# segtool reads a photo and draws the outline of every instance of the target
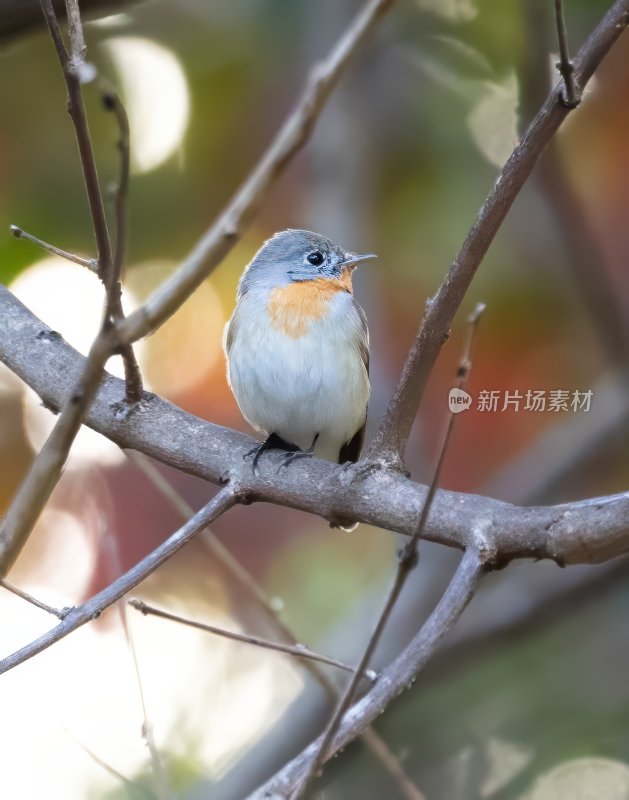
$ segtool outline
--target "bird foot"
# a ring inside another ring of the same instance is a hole
[[[286,442],[275,433],[271,433],[265,441],[257,445],[243,455],[243,461],[253,456],[252,468],[252,472],[256,475],[258,471],[258,462],[265,451],[275,449],[287,450],[291,452],[291,456],[298,449],[295,445]]]
[[[277,473],[279,473],[282,469],[287,467],[296,460],[302,458],[312,458],[314,453],[314,449],[320,433],[317,433],[314,438],[311,445],[308,450],[304,451],[298,449],[293,452],[289,452],[283,457],[282,462],[278,468]]]

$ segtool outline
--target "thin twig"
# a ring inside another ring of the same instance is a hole
[[[327,750],[337,731],[343,717],[352,702],[363,671],[369,664],[408,577],[418,564],[418,544],[428,518],[437,489],[445,457],[457,414],[450,410],[447,426],[439,451],[439,455],[430,486],[425,498],[416,528],[412,536],[398,554],[398,566],[395,578],[377,622],[357,667],[328,723],[319,747],[301,783],[295,789],[290,800],[295,800],[303,794],[309,782],[319,771],[327,756]],[[463,357],[457,371],[458,389],[463,390],[470,373],[472,352],[479,321],[485,309],[484,304],[478,304],[469,320],[469,331]]]
[[[29,241],[46,251],[54,255],[59,256],[74,263],[84,267],[93,272],[98,274],[98,262],[94,259],[84,258],[76,254],[61,249],[27,232],[21,228],[15,225],[10,225],[10,233],[17,239],[24,239]]]
[[[567,108],[572,109],[576,108],[581,102],[581,98],[576,85],[574,73],[574,65],[570,59],[567,34],[563,10],[563,4],[562,0],[555,0],[554,4],[555,8],[555,19],[560,56],[560,60],[556,65],[558,70],[563,77],[565,90],[560,96],[562,101]]]
[[[54,616],[61,620],[66,616],[70,609],[56,609],[46,604],[10,583],[3,578],[0,578],[0,586],[34,606]]]
[[[241,490],[237,485],[228,485],[223,489],[185,524],[174,533],[162,544],[115,581],[81,605],[70,610],[60,624],[9,656],[0,661],[0,674],[4,673],[46,649],[86,623],[98,617],[104,611],[151,574],[206,526],[215,520],[240,500]]]
[[[570,111],[559,99],[561,88],[556,86],[501,170],[458,254],[436,294],[427,303],[423,319],[404,366],[401,377],[378,430],[368,450],[369,459],[402,468],[405,448],[432,368],[448,335],[455,316],[484,257],[512,205],[532,171],[539,157]],[[616,0],[582,47],[574,61],[574,79],[583,88],[625,28],[629,18],[629,0]]]
[[[61,65],[68,94],[68,110],[74,126],[83,172],[98,254],[99,275],[105,284],[111,279],[112,253],[108,228],[86,113],[82,96],[79,64],[82,63],[84,43],[81,29],[80,16],[77,0],[67,0],[66,7],[72,19],[71,54],[66,50],[56,14],[51,0],[40,0],[41,7]]]
[[[170,317],[223,259],[234,246],[245,228],[252,220],[262,205],[270,188],[296,154],[306,143],[324,106],[359,48],[371,34],[382,17],[393,5],[396,0],[369,0],[337,42],[324,60],[314,67],[301,98],[286,120],[269,147],[218,219],[205,233],[172,276],[159,287],[144,304],[117,326],[121,340],[130,343],[152,332]]]
[[[311,650],[304,645],[289,645],[272,641],[248,634],[241,634],[187,618],[170,612],[164,611],[148,604],[141,600],[134,598],[126,602],[132,607],[145,615],[151,615],[211,633],[221,637],[275,651],[296,657],[314,661],[329,665],[350,673],[354,673],[354,668],[336,659],[323,655]],[[378,674],[372,670],[368,670],[363,677],[374,683]]]
[[[116,234],[112,265],[112,277],[107,289],[108,307],[113,320],[118,321],[124,319],[122,304],[122,287],[121,282],[124,270],[128,230],[128,203],[130,172],[130,133],[127,113],[117,93],[108,87],[102,89],[103,107],[114,114],[119,132],[118,148],[119,154],[119,176],[114,197],[116,228]],[[131,344],[123,344],[120,349],[125,372],[126,401],[131,405],[142,399],[143,383],[140,369]]]
[[[200,539],[236,584],[239,599],[248,598],[252,605],[265,619],[280,640],[294,647],[299,647],[298,639],[292,631],[283,621],[272,605],[264,589],[212,532],[209,528],[201,532]],[[423,796],[406,773],[401,762],[374,728],[367,728],[361,736],[365,745],[388,773],[396,781],[401,794],[407,800],[424,800]],[[126,450],[125,452],[130,461],[137,466],[184,519],[188,519],[194,513],[192,508],[182,496],[162,474],[146,455],[136,451]],[[333,701],[339,697],[339,690],[324,671],[320,669],[316,661],[304,659],[304,666],[323,688]]]
[[[485,570],[476,552],[471,549],[465,552],[451,581],[434,610],[410,643],[395,661],[385,669],[372,689],[345,714],[335,736],[327,749],[326,761],[342,750],[376,719],[401,692],[411,687],[421,670],[433,654],[442,638],[458,620],[475,592]],[[263,800],[267,798],[288,798],[302,782],[315,755],[321,748],[323,735],[306,748],[266,783],[251,794],[249,800]]]

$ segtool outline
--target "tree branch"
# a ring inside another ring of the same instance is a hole
[[[154,551],[100,592],[79,606],[68,610],[60,624],[16,652],[0,661],[0,675],[46,649],[86,623],[94,619],[152,573],[206,526],[215,520],[243,498],[244,494],[237,484],[232,483],[217,493],[214,498]]]
[[[252,438],[195,417],[151,393],[127,415],[119,412],[123,382],[106,374],[84,422],[123,448],[137,450],[175,468],[217,484],[226,479],[236,480],[253,500],[270,502],[314,513],[328,520],[348,518],[409,535],[415,530],[427,488],[406,478],[395,469],[370,470],[346,469],[319,459],[304,459],[277,474],[278,459],[269,454],[255,476],[243,456],[252,446]],[[481,496],[438,490],[423,538],[461,549],[472,546],[499,567],[516,558],[550,558],[563,564],[599,563],[629,552],[629,492],[554,506],[520,507]],[[86,360],[19,302],[8,289],[0,286],[0,360],[37,392],[49,409],[59,409],[73,392],[73,378]]]
[[[489,195],[436,295],[428,301],[421,325],[406,361],[401,378],[368,453],[370,458],[402,467],[405,448],[431,370],[450,331],[451,326],[474,276],[502,223],[545,147],[571,110],[561,101],[562,86],[553,90],[500,172]],[[580,87],[584,87],[627,25],[629,14],[629,0],[617,0],[581,48],[574,62],[574,77]]]
[[[58,20],[52,5],[52,0],[40,0],[43,13],[61,65],[68,96],[68,110],[74,126],[83,172],[96,243],[99,272],[99,276],[107,286],[112,279],[112,255],[110,239],[89,128],[81,91],[81,78],[84,65],[84,42],[78,9],[77,0],[67,0],[66,4],[71,12],[70,32],[71,44],[70,54],[65,48]]]
[[[445,635],[458,620],[474,593],[483,574],[484,569],[477,555],[471,550],[465,553],[450,584],[432,613],[420,630],[399,657],[383,671],[375,686],[356,704],[345,715],[327,753],[327,760],[349,744],[402,692],[410,687]],[[268,798],[289,798],[301,782],[306,771],[322,741],[320,737],[280,770],[276,775],[252,794],[248,800],[264,800]]]
[[[122,305],[122,278],[125,262],[128,226],[128,201],[130,174],[130,133],[127,113],[117,93],[109,88],[103,90],[103,106],[114,114],[119,132],[118,148],[120,165],[118,183],[115,190],[115,204],[116,234],[112,265],[112,275],[107,287],[107,304],[113,320],[120,321],[124,319],[124,313]],[[120,349],[125,372],[126,403],[132,404],[140,401],[143,391],[143,384],[141,372],[131,344],[123,344]]]
[[[271,186],[309,138],[320,113],[358,49],[370,35],[382,17],[393,5],[396,0],[369,0],[324,60],[314,67],[301,98],[282,126],[266,152],[221,215],[197,243],[173,275],[160,286],[143,305],[117,326],[121,341],[130,343],[152,332],[170,317],[223,259],[238,241],[244,229],[252,220],[261,206]]]

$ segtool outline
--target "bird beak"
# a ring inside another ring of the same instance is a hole
[[[356,266],[360,262],[371,259],[377,258],[377,254],[368,254],[360,255],[351,253],[347,253],[346,257],[341,266]]]

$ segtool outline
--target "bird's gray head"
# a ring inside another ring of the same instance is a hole
[[[319,278],[340,279],[351,273],[358,262],[366,259],[375,258],[374,254],[358,255],[345,250],[325,237],[313,232],[304,230],[290,229],[277,233],[262,246],[249,265],[241,279],[238,292],[239,298],[252,287],[273,288],[293,282],[307,281]]]

